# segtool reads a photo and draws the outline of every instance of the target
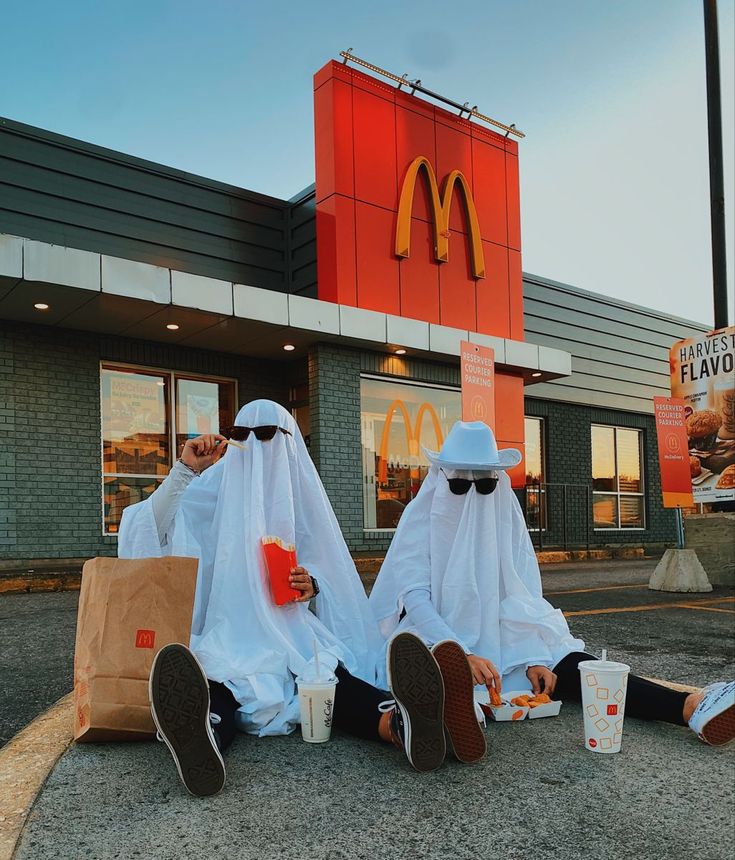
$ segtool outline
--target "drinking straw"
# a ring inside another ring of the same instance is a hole
[[[603,648],[602,651],[601,661],[607,661],[607,650]]]
[[[315,638],[313,641],[313,649],[315,661],[316,675],[316,681],[319,682],[321,678],[320,664],[317,640]]]

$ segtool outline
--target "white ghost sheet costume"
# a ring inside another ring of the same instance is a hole
[[[506,472],[498,469],[498,485],[490,495],[480,495],[473,486],[465,496],[452,494],[447,477],[487,477],[488,471],[444,469],[434,462],[416,497],[405,509],[369,600],[385,641],[377,666],[384,667],[387,642],[399,631],[413,632],[430,646],[439,638],[454,638],[468,652],[491,660],[499,670],[506,690],[529,688],[525,670],[532,665],[554,666],[568,653],[584,650],[584,642],[571,636],[564,615],[543,598],[540,572],[521,509]],[[385,676],[379,674],[378,684],[385,684]]]
[[[250,427],[277,425],[292,435],[277,432],[271,441],[257,441],[251,432],[242,450],[231,445],[222,459],[190,482],[180,499],[171,532],[162,546],[150,499],[126,508],[119,532],[119,557],[130,558],[176,555],[200,558],[190,645],[210,680],[224,682],[241,705],[237,718],[240,729],[259,736],[289,733],[299,724],[299,708],[294,678],[309,672],[316,642],[322,666],[333,670],[339,660],[352,675],[374,684],[375,661],[381,640],[361,583],[325,491],[294,419],[284,408],[268,400],[250,402],[237,414],[236,425]],[[276,536],[296,546],[297,560],[317,580],[320,588],[314,615],[304,603],[277,607],[271,599],[261,544],[263,536]]]

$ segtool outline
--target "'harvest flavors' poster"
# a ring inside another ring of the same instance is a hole
[[[735,326],[708,333],[699,337],[679,341],[672,346],[670,354],[671,396],[685,400],[685,411],[689,450],[689,461],[694,502],[705,502],[735,500]]]

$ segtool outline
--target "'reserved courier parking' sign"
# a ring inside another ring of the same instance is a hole
[[[461,387],[462,421],[482,421],[495,430],[495,408],[494,349],[466,341],[461,341]]]
[[[654,409],[657,434],[663,504],[664,508],[689,507],[693,505],[689,450],[685,414],[685,400],[657,395],[654,399]]]

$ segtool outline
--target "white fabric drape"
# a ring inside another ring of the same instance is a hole
[[[416,498],[405,509],[369,600],[385,641],[378,665],[384,672],[386,643],[397,631],[411,631],[433,645],[425,628],[414,623],[410,611],[401,619],[407,594],[416,589],[429,589],[433,606],[455,636],[470,652],[491,660],[496,665],[508,690],[514,685],[529,686],[523,675],[530,664],[552,667],[567,654],[584,648],[584,642],[572,637],[563,614],[543,598],[539,568],[521,510],[506,473],[500,470],[498,484],[493,494],[482,496],[473,488],[465,495],[452,495],[446,477],[433,465]],[[449,477],[472,477],[474,473],[445,470]]]
[[[285,409],[270,401],[252,401],[239,412],[235,424],[249,427],[277,425],[290,431],[291,437],[278,431],[273,440],[260,442],[251,433],[243,450],[230,446],[222,459],[189,484],[181,498],[169,543],[162,548],[149,499],[125,509],[119,533],[119,556],[129,558],[171,555],[195,556],[200,559],[191,644],[209,679],[226,683],[241,706],[237,719],[242,730],[259,735],[286,734],[299,724],[299,711],[294,678],[308,670],[316,640],[322,665],[333,669],[340,660],[349,672],[372,684],[375,680],[375,660],[379,649],[380,637],[362,585],[317,472],[294,419]],[[321,590],[316,600],[316,615],[304,604],[275,605],[271,599],[260,539],[271,534],[296,545],[298,563],[317,579]]]

